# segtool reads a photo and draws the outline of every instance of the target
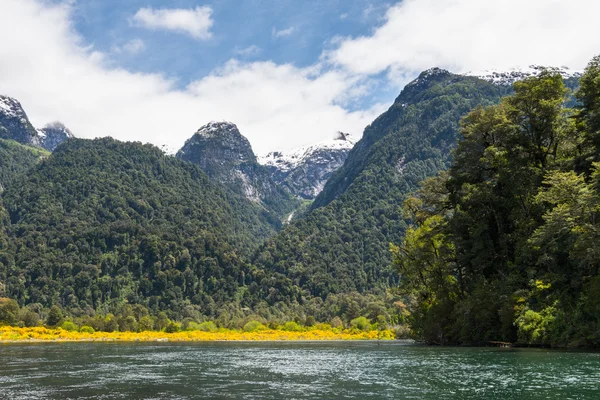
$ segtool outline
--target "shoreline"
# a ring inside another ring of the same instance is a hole
[[[391,331],[369,331],[365,332],[353,330],[316,330],[299,331],[265,330],[250,332],[231,330],[220,330],[215,332],[193,331],[184,331],[172,333],[152,331],[136,332],[102,332],[86,333],[64,330],[60,328],[55,329],[40,327],[24,328],[0,326],[0,343],[41,343],[64,342],[195,342],[242,342],[275,341],[283,342],[292,341],[343,341],[394,340],[396,335]]]

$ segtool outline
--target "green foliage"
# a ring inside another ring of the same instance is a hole
[[[368,331],[371,329],[371,325],[369,320],[365,317],[361,316],[350,321],[350,326],[355,329],[357,329],[363,331]]]
[[[63,319],[63,315],[62,310],[57,306],[55,305],[51,307],[46,320],[46,325],[51,326],[49,327],[54,327],[59,325]]]
[[[190,314],[199,319],[200,308],[208,316],[217,317],[221,305],[232,302],[239,308],[253,306],[260,302],[273,287],[281,294],[272,300],[290,302],[300,297],[300,289],[294,289],[288,280],[282,277],[273,280],[262,270],[251,266],[245,258],[262,240],[276,230],[261,208],[212,182],[197,166],[162,154],[157,148],[137,143],[122,143],[111,139],[87,140],[73,139],[62,145],[48,158],[39,164],[18,184],[8,186],[3,194],[3,201],[7,211],[6,240],[0,231],[0,278],[7,295],[23,302],[41,304],[44,308],[59,304],[65,311],[79,314],[117,312],[123,304],[141,305],[155,313],[167,309],[171,316],[183,319]],[[109,329],[133,329],[141,316],[127,314]],[[236,300],[237,292],[243,295]]]
[[[79,332],[83,333],[87,333],[91,334],[95,332],[95,329],[93,327],[89,326],[82,326],[79,330]]]
[[[44,158],[48,157],[50,153],[42,149],[34,147],[23,145],[12,140],[0,139],[0,186],[7,187],[14,181],[21,178],[28,170],[34,166]]]
[[[20,311],[18,303],[14,300],[10,299],[0,299],[0,325],[16,325],[19,320],[19,311]]]
[[[330,325],[334,328],[343,328],[343,322],[340,317],[336,316],[331,320]]]
[[[597,300],[600,265],[598,215],[600,208],[599,143],[595,138],[597,104],[600,100],[600,78],[599,58],[594,58],[581,80],[581,87],[576,96],[580,103],[578,110],[565,108],[569,100],[562,78],[552,71],[515,83],[513,95],[506,98],[499,105],[476,109],[463,119],[461,126],[462,139],[456,150],[453,163],[448,173],[426,181],[415,195],[404,203],[404,212],[413,222],[401,245],[391,247],[395,263],[401,275],[401,289],[410,301],[410,320],[415,334],[431,343],[474,343],[497,340],[557,346],[575,345],[600,346],[600,335],[596,334],[600,316]]]
[[[198,330],[206,332],[216,332],[218,329],[217,325],[212,321],[206,321],[199,324],[194,324],[194,330]]]
[[[472,77],[454,75],[444,71],[435,70],[423,74],[419,79],[405,88],[390,109],[366,128],[362,139],[349,154],[344,166],[331,177],[322,193],[316,198],[308,215],[291,223],[266,243],[253,259],[253,263],[284,275],[311,295],[325,299],[332,294],[359,292],[383,293],[386,289],[398,285],[398,276],[391,267],[389,242],[400,243],[407,227],[400,211],[407,194],[416,189],[420,181],[448,167],[458,134],[460,118],[478,105],[494,104],[509,90]]]
[[[71,321],[64,321],[60,326],[61,329],[69,331],[77,331],[79,330],[76,324],[75,324]]]
[[[266,329],[266,328],[263,324],[258,321],[254,320],[253,320],[251,321],[250,321],[244,325],[243,330],[246,332],[253,332]]]
[[[170,321],[164,329],[165,332],[168,333],[173,333],[178,332],[181,330],[181,326],[177,323]]]
[[[21,311],[20,316],[20,320],[23,322],[23,326],[28,327],[34,327],[40,325],[40,319],[39,315],[35,312],[31,310],[27,309],[25,309]]]
[[[153,319],[149,316],[146,315],[141,318],[138,322],[138,331],[142,332],[143,331],[151,331],[154,327],[155,323]]]
[[[282,326],[282,330],[287,331],[298,332],[303,331],[303,328],[297,323],[293,321],[288,321]]]

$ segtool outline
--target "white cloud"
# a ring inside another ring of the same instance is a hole
[[[288,28],[279,30],[275,28],[272,29],[272,36],[275,38],[279,38],[291,36],[296,31],[296,27],[290,27]]]
[[[255,45],[250,45],[250,46],[243,48],[238,48],[234,49],[234,54],[238,55],[242,57],[248,57],[256,55],[262,51],[263,50],[259,47]]]
[[[95,52],[76,35],[71,22],[72,8],[66,5],[55,6],[33,0],[20,0],[3,4],[3,22],[0,26],[0,36],[12,39],[0,41],[0,85],[2,92],[20,100],[36,126],[42,126],[49,121],[62,120],[77,136],[89,138],[109,135],[121,140],[138,140],[177,149],[202,125],[211,120],[229,120],[235,122],[258,153],[310,144],[328,138],[338,130],[347,131],[360,136],[364,127],[381,111],[381,105],[366,111],[349,112],[339,105],[358,82],[358,78],[350,79],[343,73],[323,72],[317,67],[303,69],[269,62],[246,63],[231,61],[219,70],[183,89],[177,89],[172,81],[160,75],[135,73],[122,69],[111,68],[101,53]]]
[[[211,7],[207,6],[204,6],[193,9],[155,9],[148,7],[139,9],[132,19],[132,23],[149,29],[162,30],[167,30],[185,33],[196,39],[203,40],[209,39],[212,35],[210,29],[213,24]]]
[[[600,51],[600,25],[597,20],[600,13],[600,2],[592,0],[476,0],[405,0],[388,10],[384,23],[370,35],[342,40],[337,48],[324,54],[326,60],[356,74],[373,75],[386,71],[394,81],[405,81],[406,77],[433,66],[444,67],[459,73],[474,69],[505,68],[538,64],[582,69],[591,58]]]
[[[111,50],[115,53],[126,53],[135,55],[145,50],[146,46],[144,41],[138,38],[127,41],[121,46],[114,46]]]

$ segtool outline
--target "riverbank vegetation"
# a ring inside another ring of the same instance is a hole
[[[504,99],[499,105],[476,109],[463,119],[461,130],[462,138],[454,154],[451,169],[425,182],[419,191],[405,202],[404,209],[412,224],[401,245],[391,247],[401,276],[401,290],[408,300],[414,334],[430,343],[447,344],[475,343],[496,340],[542,345],[600,347],[600,217],[600,57],[595,57],[590,63],[580,80],[580,87],[575,95],[578,102],[574,108],[567,108],[569,94],[559,74],[549,70],[536,77],[515,83],[513,95]]]
[[[171,320],[164,311],[154,315],[149,314],[147,309],[139,305],[122,307],[117,315],[112,314],[74,317],[65,315],[61,307],[55,306],[48,310],[31,307],[19,308],[16,300],[0,299],[0,341],[27,340],[120,340],[149,341],[163,338],[178,341],[192,340],[196,341],[225,340],[339,340],[392,339],[404,333],[401,329],[390,330],[384,318],[374,322],[363,316],[355,318],[345,324],[339,317],[335,317],[328,323],[319,323],[312,317],[308,317],[303,321],[286,320],[282,321],[268,321],[256,315],[226,325],[220,321],[185,319],[178,321]]]
[[[351,329],[333,328],[325,325],[315,327],[292,330],[286,329],[285,326],[272,329],[265,327],[252,330],[236,330],[222,329],[206,330],[189,328],[181,331],[164,331],[116,332],[95,331],[88,326],[77,329],[51,328],[41,327],[23,328],[4,326],[0,328],[0,342],[31,341],[313,341],[336,340],[391,340],[396,338],[394,332],[390,330],[373,330],[363,331],[355,328]]]

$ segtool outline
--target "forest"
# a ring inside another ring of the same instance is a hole
[[[315,326],[364,330],[395,328],[398,337],[412,337],[433,344],[477,344],[498,341],[536,345],[598,347],[600,343],[600,279],[598,268],[596,213],[600,203],[600,61],[594,57],[580,80],[566,80],[552,68],[507,88],[473,77],[457,75],[435,68],[424,72],[404,89],[391,108],[374,121],[304,216],[284,226],[268,209],[243,197],[239,192],[210,178],[198,165],[170,156],[148,144],[120,142],[109,138],[92,140],[70,139],[50,154],[2,139],[0,263],[0,323],[20,327],[46,326],[101,331],[194,330],[270,328],[308,330]]]
[[[600,255],[598,251],[600,186],[600,57],[596,57],[589,64],[575,93],[576,105],[569,109],[569,92],[560,76],[550,71],[514,84],[514,93],[496,105],[474,109],[461,121],[461,137],[449,169],[423,182],[420,189],[404,203],[404,214],[412,223],[403,241],[391,247],[395,263],[401,274],[400,290],[410,301],[410,322],[415,335],[433,344],[466,344],[500,341],[563,347],[570,346],[598,347],[600,343]]]

